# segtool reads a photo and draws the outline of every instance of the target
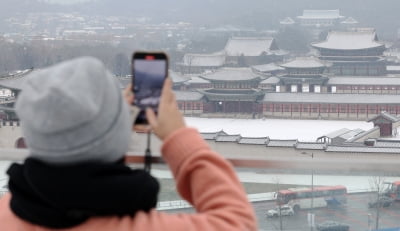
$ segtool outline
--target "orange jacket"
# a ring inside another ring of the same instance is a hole
[[[72,228],[57,230],[74,231],[133,231],[137,230],[174,231],[226,231],[250,231],[257,230],[256,220],[253,209],[231,165],[217,154],[212,151],[195,129],[189,128],[182,128],[169,136],[165,141],[162,147],[162,156],[168,164],[173,174],[177,184],[177,188],[182,197],[192,204],[198,213],[190,214],[170,214],[153,210],[148,213],[138,212],[134,217],[126,216],[93,217],[84,223]],[[0,199],[0,230],[15,231],[48,231],[53,230],[29,223],[15,216],[9,208],[10,194],[7,194]]]

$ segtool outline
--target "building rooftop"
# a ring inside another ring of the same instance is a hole
[[[215,139],[216,142],[238,142],[240,140],[241,136],[239,135],[218,135]]]
[[[286,25],[291,25],[295,23],[295,22],[291,17],[287,17],[285,18],[279,22],[281,23],[279,24]]]
[[[340,104],[338,103],[359,104],[400,104],[400,95],[391,95],[387,94],[383,95],[371,94],[344,94],[334,93],[336,94],[328,93],[266,93],[263,100],[265,102],[270,102],[293,103],[321,103],[319,104],[328,103],[333,103]]]
[[[347,18],[340,23],[344,24],[358,24],[358,21],[356,20],[352,17],[349,17]]]
[[[277,50],[277,48],[275,44],[274,43],[274,38],[270,37],[262,37],[258,38],[250,37],[234,37],[229,39],[225,47],[225,51],[227,56],[242,56],[240,55],[249,56],[259,56],[263,54],[267,54],[272,50]]]
[[[295,147],[295,146],[298,141],[299,140],[273,140],[271,139],[267,144],[268,147]]]
[[[342,135],[352,130],[346,128],[342,128],[342,129],[337,130],[329,133],[323,136],[324,137],[331,138],[331,139]]]
[[[328,145],[325,151],[328,152],[337,152],[356,153],[378,153],[376,154],[383,153],[387,153],[400,154],[400,148],[394,147],[372,147],[364,146],[366,147],[352,146],[338,146]]]
[[[345,17],[340,15],[340,11],[337,9],[335,10],[303,10],[303,14],[302,16],[298,16],[299,19],[338,19],[343,18]]]
[[[280,65],[281,67],[288,68],[320,68],[328,66],[322,61],[314,57],[297,57],[295,59]]]
[[[222,130],[221,131],[215,132],[206,133],[202,132],[201,135],[204,138],[202,139],[209,140],[215,140],[217,136],[222,135],[228,135],[227,133]]]
[[[269,139],[268,137],[258,137],[260,138],[252,137],[241,137],[239,141],[237,142],[240,144],[249,144],[266,145],[264,144],[268,143]]]
[[[176,98],[179,101],[197,101],[202,99],[204,95],[196,91],[174,91]]]
[[[270,77],[260,82],[260,84],[276,84],[280,82],[281,80],[280,78],[273,76],[271,77]]]
[[[221,52],[220,53],[208,54],[185,54],[183,58],[183,63],[185,66],[202,67],[219,67],[224,65],[225,61],[225,54]]]
[[[194,76],[190,77],[190,80],[189,80],[185,83],[190,84],[209,84],[210,82],[210,81],[200,77]]]
[[[297,142],[295,146],[296,149],[300,149],[315,150],[324,150],[326,145],[325,143],[315,142]]]
[[[365,85],[383,85],[387,86],[392,85],[400,85],[400,78],[398,77],[357,77],[346,76],[342,77],[335,77],[329,78],[328,82],[326,83],[329,85],[356,85],[360,86]]]
[[[285,69],[280,66],[274,63],[268,63],[270,64],[255,65],[251,67],[253,70],[266,73],[266,72],[270,72],[283,70]]]
[[[225,81],[244,81],[256,79],[260,78],[260,75],[257,74],[252,71],[251,68],[223,68],[214,72],[206,74],[202,74],[201,77],[208,80]]]
[[[169,78],[170,76],[174,84],[175,83],[181,83],[185,82],[189,80],[189,77],[184,76],[179,73],[169,70]]]
[[[326,40],[322,42],[311,44],[315,48],[343,50],[356,50],[373,48],[384,47],[384,44],[379,42],[378,41],[375,31],[333,31],[329,32]]]
[[[374,121],[380,118],[383,118],[393,123],[396,122],[400,121],[400,117],[390,114],[386,112],[381,112],[380,114],[372,118],[367,121],[368,122]]]

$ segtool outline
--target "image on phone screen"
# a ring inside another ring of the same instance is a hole
[[[141,109],[139,114],[134,124],[147,124],[147,120],[145,114],[145,109],[148,107],[152,108],[156,113],[158,107],[162,89],[164,81],[167,75],[166,71],[167,69],[167,61],[164,59],[157,59],[149,58],[145,56],[143,59],[133,59],[133,90],[135,94],[135,100],[134,104]]]

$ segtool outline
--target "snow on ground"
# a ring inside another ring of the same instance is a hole
[[[306,120],[272,119],[237,119],[203,118],[185,117],[186,121],[188,125],[197,128],[199,131],[204,133],[209,132],[215,132],[223,130],[227,133],[231,135],[239,134],[244,137],[265,137],[267,136],[272,139],[297,139],[300,141],[316,141],[317,138],[342,128],[355,129],[359,128],[365,130],[372,129],[374,124],[363,121],[344,121],[322,120]]]

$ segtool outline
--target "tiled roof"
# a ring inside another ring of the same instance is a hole
[[[185,54],[183,60],[184,66],[203,67],[219,67],[225,64],[225,54],[223,53],[215,53],[213,54]]]
[[[249,68],[223,68],[214,72],[206,74],[201,75],[202,78],[210,80],[225,81],[236,81],[251,80],[259,78],[261,76],[255,73]]]
[[[295,103],[338,103],[361,104],[400,104],[400,95],[391,95],[387,94],[383,95],[371,94],[344,94],[334,93],[336,94],[328,93],[266,93],[263,100],[265,102]]]
[[[225,47],[225,51],[228,57],[229,56],[242,56],[240,55],[249,56],[259,56],[270,51],[274,40],[272,37],[261,38],[247,37],[232,37],[234,38],[230,38]]]
[[[225,133],[225,132],[221,130],[222,131],[207,133],[201,133],[201,137],[202,135],[203,139],[208,140],[215,140],[218,135],[227,135],[227,133]]]
[[[347,146],[336,146],[328,145],[325,151],[328,152],[338,152],[357,153],[388,153],[399,154],[400,156],[400,148],[379,147],[370,147],[364,146],[366,147]]]
[[[400,121],[400,117],[393,115],[390,114],[386,112],[381,112],[380,114],[368,120],[368,122],[370,122],[376,120],[378,118],[382,117],[392,122],[396,122]]]
[[[260,82],[260,84],[276,84],[280,82],[281,80],[280,78],[273,76],[271,77],[270,77]]]
[[[187,81],[191,78],[182,75],[179,73],[173,71],[169,71],[169,78],[170,76],[174,84],[175,83],[182,83]]]
[[[270,64],[257,65],[250,67],[256,71],[263,72],[269,72],[283,70],[285,69],[281,67],[274,63],[268,63]]]
[[[196,76],[194,76],[190,78],[191,79],[186,82],[188,84],[199,84],[197,83],[206,84],[211,83],[210,81]]]
[[[295,23],[295,22],[291,17],[288,17],[284,18],[284,19],[280,21],[280,24],[286,25],[290,25]]]
[[[325,143],[309,142],[298,142],[297,144],[296,142],[295,148],[297,149],[301,149],[318,150],[324,150],[324,149],[326,145]]]
[[[267,137],[254,138],[250,137],[241,137],[238,143],[241,144],[253,144],[264,145],[268,142],[269,138]]]
[[[298,18],[303,19],[339,19],[345,17],[340,15],[340,11],[338,10],[303,10],[303,14],[302,16],[298,16]]]
[[[364,85],[369,85],[373,86],[378,85],[386,85],[384,86],[391,85],[400,85],[400,78],[398,77],[353,77],[347,76],[345,77],[335,77],[329,78],[329,79],[327,83],[329,85],[359,85],[357,86]]]
[[[215,139],[216,142],[235,142],[240,141],[238,140],[242,137],[239,135],[218,135]]]
[[[340,23],[345,24],[356,24],[359,22],[352,17],[349,17],[347,18]]]
[[[323,136],[324,137],[331,138],[331,139],[342,135],[352,130],[345,128],[341,128],[341,129],[331,132]]]
[[[177,101],[197,101],[202,99],[204,95],[196,91],[174,91],[176,98]]]
[[[380,139],[376,140],[376,141],[374,146],[377,147],[387,147],[400,148],[400,140],[383,140]]]
[[[298,141],[299,140],[272,140],[272,139],[268,142],[267,146],[270,147],[294,147]]]
[[[313,47],[318,48],[330,49],[345,50],[356,50],[372,48],[380,47],[384,47],[384,44],[380,43],[376,40],[376,33],[372,31],[345,31],[347,32],[341,31],[333,31],[328,34],[326,41],[321,42],[312,44]]]
[[[297,58],[293,60],[280,65],[281,66],[285,68],[319,68],[328,66],[325,63],[314,57],[297,57]]]
[[[374,127],[374,128],[362,132],[347,140],[346,142],[357,142],[359,140],[363,140],[363,138],[368,137],[369,137],[371,133],[373,133],[381,128],[377,127]]]

